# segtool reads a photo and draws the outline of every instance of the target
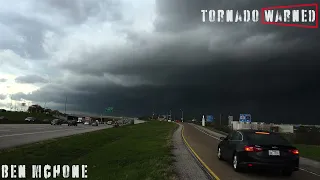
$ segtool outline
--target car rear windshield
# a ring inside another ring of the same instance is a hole
[[[264,134],[248,133],[246,135],[250,143],[258,145],[288,145],[290,144],[285,138],[280,135],[276,134]]]

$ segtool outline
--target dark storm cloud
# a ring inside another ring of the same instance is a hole
[[[15,82],[20,83],[30,84],[41,83],[47,83],[48,81],[48,80],[40,76],[36,75],[27,75],[23,76],[20,76],[15,79]]]
[[[101,113],[106,106],[114,106],[118,113],[131,114],[139,114],[150,113],[154,110],[164,114],[170,109],[179,113],[180,108],[184,109],[186,117],[199,117],[203,114],[212,113],[216,115],[220,113],[226,114],[230,112],[235,115],[242,113],[251,113],[254,121],[272,121],[298,123],[303,119],[307,123],[316,123],[317,118],[315,114],[320,97],[320,84],[318,80],[320,76],[320,56],[316,51],[320,46],[317,40],[320,36],[319,30],[305,29],[290,27],[282,27],[257,24],[226,24],[202,23],[200,9],[258,9],[269,6],[308,3],[310,1],[278,1],[272,0],[263,2],[251,0],[234,1],[194,0],[157,0],[157,20],[155,24],[157,34],[151,35],[128,32],[128,39],[132,42],[139,53],[124,50],[119,52],[109,53],[103,48],[99,51],[81,54],[82,61],[76,63],[69,61],[59,67],[79,75],[88,74],[93,76],[102,77],[106,74],[130,76],[136,76],[153,83],[130,87],[108,83],[91,83],[83,77],[83,83],[77,84],[71,84],[65,89],[58,85],[54,86],[47,86],[27,95],[19,93],[15,95],[16,100],[21,98],[42,102],[53,101],[62,105],[68,96],[68,104],[78,105],[75,110]],[[115,63],[108,64],[110,56],[115,56]]]
[[[6,82],[7,80],[8,79],[2,78],[0,78],[0,82]]]
[[[173,32],[181,32],[201,26],[209,26],[213,29],[217,27],[228,29],[235,32],[238,31],[246,30],[248,33],[232,40],[235,41],[240,40],[250,36],[259,34],[261,35],[265,35],[269,33],[276,33],[278,36],[278,40],[288,41],[295,39],[300,41],[304,44],[300,47],[307,46],[311,48],[316,48],[315,43],[310,44],[309,40],[313,40],[320,37],[320,34],[317,29],[289,28],[270,25],[263,25],[259,23],[255,24],[254,27],[239,23],[224,24],[210,23],[209,22],[205,23],[202,22],[202,13],[200,12],[202,9],[209,10],[216,10],[221,9],[225,10],[232,9],[241,11],[242,10],[252,10],[256,9],[259,10],[264,7],[287,5],[315,3],[311,0],[301,1],[303,0],[293,0],[295,1],[287,0],[279,1],[275,0],[265,1],[243,0],[236,0],[231,3],[231,2],[220,0],[201,0],[197,1],[191,0],[178,0],[176,1],[165,0],[161,1],[157,1],[157,13],[160,15],[155,24],[158,31]]]
[[[51,26],[45,22],[41,22],[40,20],[36,20],[22,15],[3,13],[0,12],[0,22],[4,24],[6,27],[10,28],[10,31],[16,33],[15,38],[19,38],[23,39],[23,42],[11,41],[0,41],[0,49],[10,49],[22,57],[26,58],[26,54],[28,54],[28,58],[33,59],[40,59],[46,57],[46,53],[44,51],[42,46],[43,38],[43,34],[48,30],[52,31],[59,32],[55,27]]]

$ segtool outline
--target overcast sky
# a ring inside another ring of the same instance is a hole
[[[285,5],[314,2],[306,0],[301,1],[293,0],[266,0],[262,2],[254,0],[233,0],[232,2],[219,0],[46,0],[39,1],[31,0],[15,0],[7,1],[1,0],[0,15],[0,107],[9,108],[11,103],[10,94],[16,103],[25,101],[47,106],[54,109],[64,110],[64,103],[67,96],[68,112],[102,113],[107,106],[113,106],[116,113],[130,115],[152,114],[152,111],[165,114],[170,109],[179,116],[179,109],[183,109],[186,116],[199,118],[201,114],[213,114],[218,118],[220,113],[226,114],[230,112],[237,117],[239,113],[251,113],[254,121],[276,121],[298,123],[316,123],[319,111],[320,89],[320,71],[319,44],[320,34],[319,29],[308,29],[246,23],[231,24],[203,23],[200,9],[256,9],[276,5]]]

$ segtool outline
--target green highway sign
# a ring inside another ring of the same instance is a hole
[[[113,112],[113,107],[107,107],[106,110],[106,112]]]

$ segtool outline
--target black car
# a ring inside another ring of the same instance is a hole
[[[68,126],[77,126],[77,124],[78,124],[76,120],[70,120],[67,122]]]
[[[291,176],[293,171],[299,171],[299,153],[298,149],[293,146],[283,137],[279,134],[275,133],[258,131],[250,130],[240,130],[236,131],[233,131],[225,138],[220,137],[221,141],[218,146],[217,155],[220,160],[225,160],[232,163],[234,171],[240,171],[246,169],[276,169],[282,171],[283,175],[287,176]]]

